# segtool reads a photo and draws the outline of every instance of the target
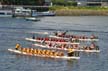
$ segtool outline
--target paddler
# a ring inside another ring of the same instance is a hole
[[[91,51],[92,50],[96,48],[96,46],[93,42],[90,46]]]
[[[27,53],[29,53],[29,48],[27,48]]]
[[[96,37],[93,33],[90,37],[91,39],[95,39],[99,37]]]
[[[63,43],[62,45],[61,43],[61,48],[64,49],[65,48]]]
[[[49,53],[49,56],[53,56],[53,52],[51,50]]]
[[[54,54],[54,56],[58,56],[58,52],[53,52]]]
[[[21,48],[20,44],[17,43],[15,47],[16,50],[20,50],[18,49]]]
[[[34,49],[34,54],[37,54],[37,49]]]
[[[33,33],[32,39],[35,39],[35,35]]]
[[[55,36],[58,36],[58,33],[56,32],[54,32]]]
[[[46,50],[42,50],[42,55],[45,55],[46,54]]]
[[[74,49],[70,48],[68,50],[68,56],[74,56]]]
[[[32,52],[32,54],[35,54],[35,49],[33,49]]]
[[[38,55],[41,55],[42,50],[40,49],[38,49]]]
[[[24,48],[23,47],[22,52],[26,52],[26,49]]]
[[[64,56],[64,53],[63,52],[59,52],[58,56],[59,55],[60,56]]]
[[[46,53],[47,56],[49,56],[51,51],[49,50],[47,50]]]

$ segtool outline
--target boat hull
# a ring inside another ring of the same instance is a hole
[[[32,17],[28,17],[30,18],[24,18],[28,21],[40,21],[40,19]]]
[[[48,43],[52,43],[63,44],[81,44],[76,42],[75,43],[67,42],[62,42],[50,41],[44,41]],[[25,40],[36,42],[42,42],[42,40],[38,40],[30,38],[25,38]]]
[[[93,39],[87,38],[89,39],[77,39],[80,41],[99,41],[99,39]],[[61,37],[50,35],[49,37],[61,39],[68,39],[70,38]],[[75,38],[72,38],[72,40],[75,40]]]
[[[28,55],[41,57],[47,57],[51,58],[64,59],[80,59],[80,57],[74,57],[76,56],[71,57],[65,56],[51,56],[41,55],[33,54],[29,54],[25,52],[23,52],[13,49],[8,49],[8,51],[19,54]]]
[[[33,45],[38,47],[51,49],[59,50],[68,51],[68,49],[64,48],[62,48],[50,47],[46,45],[37,44],[33,44]],[[73,51],[85,52],[94,53],[92,52],[97,52],[97,53],[101,51],[99,50],[89,50],[77,49],[73,49]]]

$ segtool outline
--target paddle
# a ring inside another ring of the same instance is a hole
[[[67,29],[66,31],[61,34],[63,35],[67,35],[65,34],[69,31]]]
[[[41,44],[44,44],[45,42],[45,40],[42,40]]]

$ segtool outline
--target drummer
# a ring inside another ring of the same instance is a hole
[[[15,49],[18,50],[20,49],[18,48],[21,48],[20,44],[17,43]]]

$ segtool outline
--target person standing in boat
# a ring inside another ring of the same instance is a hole
[[[70,56],[74,56],[74,50],[70,48],[68,50],[68,54],[69,58]]]
[[[68,55],[69,57],[74,56],[79,56],[79,52],[74,50],[75,49],[69,48],[68,51]]]
[[[15,47],[16,50],[20,50],[18,49],[21,48],[20,44],[17,43]]]
[[[56,32],[54,32],[55,36],[58,36],[58,33]]]
[[[32,39],[35,39],[35,35],[33,33]]]

